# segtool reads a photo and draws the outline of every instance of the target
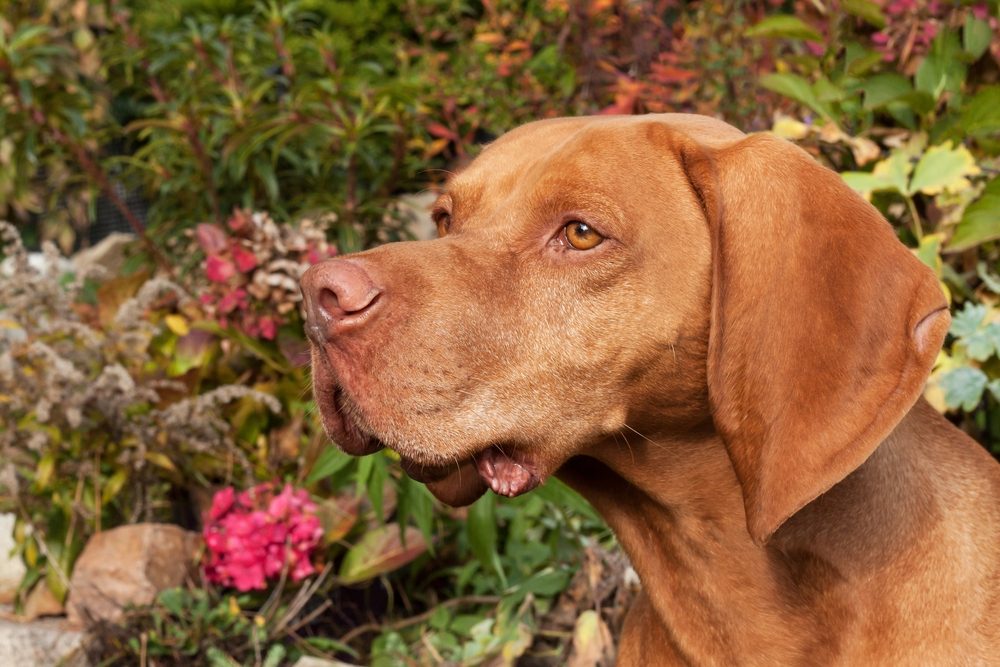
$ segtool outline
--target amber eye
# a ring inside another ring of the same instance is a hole
[[[564,232],[567,241],[574,249],[581,250],[588,250],[593,248],[600,244],[605,238],[602,236],[591,227],[582,221],[572,221],[565,225]]]
[[[438,237],[443,237],[448,233],[451,223],[451,216],[446,212],[438,212],[432,216],[437,228]]]

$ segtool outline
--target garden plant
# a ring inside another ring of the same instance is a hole
[[[362,664],[590,664],[606,658],[633,586],[610,531],[580,497],[555,480],[516,500],[487,495],[465,510],[449,509],[399,471],[391,451],[355,460],[328,443],[312,405],[298,282],[306,267],[329,257],[412,236],[413,215],[400,196],[436,188],[488,141],[523,121],[560,115],[681,111],[714,115],[748,131],[770,130],[804,147],[877,205],[917,256],[935,271],[952,306],[954,323],[926,390],[927,399],[997,455],[1000,450],[1000,2],[919,0],[642,0],[257,1],[9,0],[0,21],[0,215],[0,378],[0,505],[17,516],[17,550],[26,567],[17,606],[41,585],[64,602],[76,560],[92,534],[142,520],[176,523],[204,536],[198,575],[116,622],[96,626],[91,658],[98,664],[283,665],[308,654]],[[89,245],[98,213],[111,210],[136,237],[119,271],[73,265],[64,258]]]

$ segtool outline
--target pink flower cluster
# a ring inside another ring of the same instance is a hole
[[[285,569],[293,581],[298,581],[316,572],[312,558],[321,540],[323,531],[316,513],[316,507],[305,490],[296,490],[289,484],[277,493],[274,485],[265,483],[237,494],[233,487],[226,487],[215,494],[202,534],[208,550],[204,570],[207,581],[243,591],[266,589],[267,581],[278,578]]]
[[[274,341],[285,316],[293,310],[299,297],[297,279],[307,266],[337,254],[337,248],[327,242],[321,230],[310,227],[303,233],[288,226],[279,226],[264,214],[236,210],[224,225],[204,223],[197,226],[194,235],[197,244],[205,254],[204,275],[208,282],[200,297],[201,303],[222,327],[235,326],[249,336]]]

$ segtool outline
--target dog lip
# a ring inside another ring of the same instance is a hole
[[[345,413],[343,404],[344,389],[335,383],[328,391],[329,400],[320,407],[323,418],[323,422],[329,436],[343,451],[351,455],[360,456],[371,454],[383,449],[384,444],[372,435],[363,432],[357,423]]]

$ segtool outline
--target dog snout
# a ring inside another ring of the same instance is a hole
[[[361,326],[384,304],[384,290],[363,266],[350,260],[332,259],[313,266],[304,273],[301,283],[307,318],[306,331],[315,342],[322,342]]]

